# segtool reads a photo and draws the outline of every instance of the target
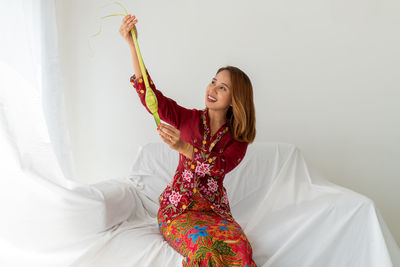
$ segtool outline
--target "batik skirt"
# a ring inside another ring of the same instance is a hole
[[[174,218],[168,226],[165,222],[159,209],[157,217],[159,228],[161,233],[168,244],[184,257],[182,264],[184,266],[245,266],[249,267],[256,265],[252,258],[252,248],[247,238],[239,224],[235,221],[229,221],[223,218],[210,209],[209,203],[198,194],[200,193],[195,193],[193,202],[185,212]]]

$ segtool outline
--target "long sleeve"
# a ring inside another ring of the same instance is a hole
[[[158,103],[158,111],[160,119],[178,129],[181,129],[181,124],[185,119],[190,117],[190,115],[194,110],[187,109],[177,104],[176,101],[165,96],[160,92],[162,91],[157,90],[146,67],[146,71],[150,85],[156,96]],[[152,114],[146,104],[145,99],[146,89],[143,77],[136,78],[135,74],[130,77],[130,81],[133,86],[136,90],[140,99],[140,100],[149,113]]]
[[[203,176],[206,174],[211,175],[221,175],[226,174],[235,168],[241,161],[245,155],[248,147],[248,142],[240,142],[233,139],[232,140],[225,149],[223,153],[204,151],[201,147],[194,143],[193,158],[193,164],[197,163],[195,167],[195,172]]]

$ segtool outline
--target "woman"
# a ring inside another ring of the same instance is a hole
[[[150,85],[158,99],[158,112],[161,119],[169,124],[161,123],[157,129],[162,140],[172,148],[179,152],[179,164],[173,178],[159,197],[160,206],[157,217],[160,231],[167,242],[179,253],[184,256],[183,266],[257,266],[252,258],[252,248],[245,234],[240,226],[232,216],[226,191],[223,185],[224,176],[237,166],[245,155],[248,144],[253,142],[255,137],[255,111],[253,101],[252,85],[247,75],[236,67],[228,66],[219,69],[206,89],[206,108],[202,110],[184,108],[157,90],[146,68]],[[127,15],[122,21],[120,32],[129,45],[131,50],[135,74],[130,77],[130,81],[136,90],[142,103],[151,114],[145,103],[146,88],[141,73],[138,60],[130,31],[133,27],[137,37],[135,16]]]

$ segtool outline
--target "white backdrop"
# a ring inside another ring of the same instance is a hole
[[[391,0],[281,1],[121,1],[138,19],[138,39],[144,61],[157,87],[166,95],[186,107],[203,108],[205,88],[219,67],[230,64],[239,67],[248,74],[253,84],[257,119],[257,141],[292,143],[301,148],[310,167],[332,181],[366,195],[374,201],[400,244],[400,168],[398,163],[400,159],[400,93],[399,89],[400,53],[399,16],[400,2]],[[154,121],[141,104],[128,80],[133,71],[129,49],[118,32],[122,16],[103,20],[102,33],[93,39],[88,37],[98,31],[100,15],[119,13],[118,5],[100,8],[109,1],[57,1],[57,8],[61,59],[66,82],[66,95],[68,114],[71,125],[72,142],[78,173],[82,180],[91,183],[126,174],[140,144],[160,140],[155,129]]]

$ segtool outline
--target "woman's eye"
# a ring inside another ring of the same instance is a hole
[[[223,90],[227,90],[223,87],[219,87],[222,88]],[[210,83],[214,85],[214,81],[213,81]]]

